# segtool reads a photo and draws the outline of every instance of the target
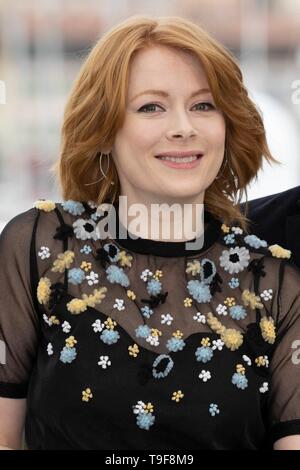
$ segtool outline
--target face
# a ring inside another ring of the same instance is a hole
[[[138,52],[131,61],[125,120],[123,126],[117,133],[111,152],[119,176],[121,191],[120,195],[126,195],[129,203],[143,203],[147,205],[151,203],[203,203],[205,191],[213,182],[221,166],[224,154],[225,136],[225,122],[222,112],[216,108],[204,70],[198,60],[191,55],[163,46],[155,46]],[[172,167],[166,162],[156,157],[162,153],[176,152],[191,152],[196,154],[201,153],[202,157],[189,168]],[[165,94],[156,94],[145,90],[160,90]],[[198,92],[202,89],[208,89],[208,91]]]

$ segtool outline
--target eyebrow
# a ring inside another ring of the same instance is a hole
[[[141,92],[134,96],[130,101],[132,101],[136,99],[138,97],[145,94],[154,94],[159,95],[165,97],[169,97],[170,95],[166,91],[160,90],[150,89]],[[211,93],[211,90],[208,88],[202,88],[204,89],[200,89],[194,92],[190,95],[191,98],[201,94],[208,93],[206,92]]]

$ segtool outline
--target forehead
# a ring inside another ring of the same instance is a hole
[[[192,88],[199,86],[201,87],[208,86],[207,78],[203,67],[199,59],[191,53],[165,46],[154,46],[138,51],[132,59],[129,74],[129,91],[135,92],[147,88],[154,88],[158,86],[187,85]]]

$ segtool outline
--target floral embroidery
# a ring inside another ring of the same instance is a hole
[[[99,275],[93,271],[92,270],[89,274],[89,275],[86,276],[86,280],[88,281],[88,285],[93,286],[91,285],[98,284],[99,280],[98,281]]]
[[[226,234],[228,235],[224,236],[224,240],[227,245],[230,244],[234,244],[235,242],[235,238],[234,234]]]
[[[184,396],[184,395],[181,390],[177,390],[179,391],[173,392],[173,394],[171,398],[173,400],[178,403]]]
[[[232,289],[237,288],[239,285],[239,280],[240,279],[236,278],[233,277],[228,283],[229,287]]]
[[[90,254],[92,252],[92,248],[88,245],[84,245],[80,250],[81,253],[89,255],[87,254]]]
[[[153,274],[149,269],[145,269],[140,276],[141,279],[145,282],[147,282],[148,278],[149,277],[153,275]]]
[[[120,252],[119,248],[115,245],[111,243],[106,243],[103,247],[103,249],[107,252],[109,261],[113,263],[118,261],[120,257]]]
[[[247,313],[243,306],[239,305],[235,305],[235,306],[230,307],[229,312],[230,316],[235,320],[241,320],[246,318],[247,314]]]
[[[37,289],[37,298],[40,304],[44,304],[45,305],[49,300],[51,292],[51,281],[46,277],[42,277],[39,281]]]
[[[98,360],[98,366],[99,364],[102,368],[103,369],[107,369],[110,365],[111,367],[111,362],[109,358],[109,356],[105,355],[106,356],[101,355],[100,358],[99,362]]]
[[[82,295],[82,299],[75,298],[71,300],[71,301],[67,303],[67,309],[73,314],[78,314],[83,312],[87,309],[88,305],[90,307],[94,307],[99,303],[105,298],[105,293],[107,292],[107,288],[106,287],[102,287],[99,289],[94,289],[93,294],[89,295],[84,294]]]
[[[92,239],[96,241],[96,240],[100,239],[96,229],[97,227],[95,222],[91,219],[86,220],[84,219],[78,219],[72,224],[76,238],[82,240]]]
[[[113,308],[115,308],[119,311],[121,311],[125,309],[124,302],[124,300],[122,299],[116,298],[114,303]]]
[[[224,300],[224,304],[229,307],[231,307],[235,305],[236,303],[234,297],[228,297]]]
[[[136,337],[140,337],[146,339],[151,333],[151,329],[146,325],[139,325],[136,329],[135,331]]]
[[[183,339],[182,340],[183,333],[179,330],[177,330],[177,331],[173,333],[173,337],[172,338],[168,340],[166,345],[169,351],[175,352],[183,349],[185,345],[185,343]]]
[[[249,290],[244,290],[242,294],[242,300],[245,306],[248,306],[253,310],[257,308],[259,309],[263,308],[263,304],[260,302],[260,298],[253,293],[249,292]]]
[[[227,307],[225,305],[219,304],[216,308],[217,313],[220,315],[226,316],[228,312],[227,311]]]
[[[193,316],[193,319],[198,322],[205,324],[206,323],[206,319],[205,315],[200,313],[201,312],[197,312],[196,315]]]
[[[131,261],[133,258],[132,256],[128,254],[124,251],[120,251],[119,256],[119,263],[121,267],[131,267]]]
[[[210,378],[211,380],[211,375],[210,371],[202,370],[200,374],[199,373],[199,377],[203,382],[207,382]]]
[[[213,356],[213,350],[210,346],[210,339],[208,337],[201,339],[201,342],[202,346],[197,348],[195,354],[197,361],[205,363],[211,360]]]
[[[158,280],[153,278],[147,282],[147,284],[146,288],[149,295],[155,296],[161,292],[162,286],[161,282]]]
[[[141,429],[148,430],[153,425],[155,420],[155,416],[153,414],[153,407],[152,403],[148,403],[147,406],[143,401],[139,400],[137,404],[132,407],[133,409],[133,413],[138,416],[136,416],[136,420],[137,424]]]
[[[161,317],[161,324],[167,324],[169,326],[171,325],[174,319],[173,318],[170,314],[162,314]]]
[[[163,333],[159,330],[153,328],[151,329],[151,333],[146,339],[146,341],[150,343],[153,346],[158,346],[159,344],[159,336],[163,335],[161,334]]]
[[[119,340],[120,336],[118,332],[114,330],[114,329],[117,324],[112,318],[108,317],[106,321],[104,323],[106,327],[102,332],[100,336],[100,338],[104,343],[109,345],[114,344]]]
[[[223,349],[224,343],[221,339],[217,339],[219,340],[213,340],[212,344],[213,342],[212,350],[216,350],[217,349],[221,351]]]
[[[232,384],[235,385],[236,385],[236,387],[243,390],[248,387],[248,380],[245,375],[245,369],[241,364],[237,364],[236,368],[236,372],[233,374],[232,379]]]
[[[76,254],[72,251],[68,250],[63,253],[58,254],[57,259],[54,261],[53,266],[50,271],[63,273],[65,269],[69,269],[74,260]]]
[[[47,351],[48,355],[53,355],[53,347],[52,343],[48,343],[47,347]]]
[[[51,255],[50,250],[49,248],[45,246],[41,246],[40,249],[39,253],[38,251],[38,256],[43,260],[44,260],[50,257]]]
[[[251,366],[252,365],[252,361],[251,360],[247,355],[243,355],[242,357],[244,361],[245,361],[248,366]]]
[[[146,318],[150,318],[150,316],[154,313],[152,309],[148,306],[145,306],[141,308],[141,311],[144,317]]]
[[[169,374],[172,369],[174,365],[172,358],[168,355],[163,354],[158,356],[155,360],[153,364],[152,375],[153,373],[154,378],[161,379],[159,378],[164,378]],[[158,368],[161,364],[162,363],[166,363],[166,366],[162,365],[163,369],[159,371],[158,372]]]
[[[187,307],[191,307],[192,305],[192,299],[188,297],[184,299],[184,306]]]
[[[54,210],[56,206],[55,202],[54,202],[51,200],[38,200],[34,202],[34,207],[40,210],[42,210],[46,212],[49,212]]]
[[[219,259],[220,259],[220,266],[224,268],[224,270],[229,272],[231,274],[240,272],[244,270],[244,268],[248,266],[250,257],[249,250],[244,247],[233,247],[228,250],[223,250],[221,255]]]
[[[193,260],[192,262],[188,262],[187,264],[186,273],[190,273],[194,276],[199,273],[200,273],[201,269],[201,266],[199,261],[197,260]]]
[[[114,284],[114,283],[118,283],[124,287],[128,287],[129,285],[129,279],[123,270],[124,269],[117,266],[111,265],[106,269],[107,277],[108,281]]]
[[[92,264],[91,263],[86,261],[82,261],[82,264],[81,262],[80,268],[87,272],[90,270],[91,270],[92,266]]]
[[[217,404],[211,403],[209,406],[209,414],[210,412],[211,416],[215,416],[215,415],[220,413],[220,411]]]
[[[243,230],[239,227],[232,227],[231,230],[235,235],[241,235],[243,234]]]
[[[77,355],[77,352],[75,347],[74,346],[77,342],[77,340],[73,337],[75,336],[70,336],[66,340],[65,339],[66,345],[62,350],[60,354],[60,361],[64,363],[70,363],[74,361]]]
[[[105,323],[102,324],[100,319],[97,319],[92,325],[94,333],[95,332],[101,332],[103,329],[105,325],[103,324]]]
[[[127,297],[132,300],[135,300],[136,298],[136,294],[131,290],[127,290]]]
[[[260,393],[266,393],[268,390],[268,382],[263,382],[263,384],[259,389]]]
[[[207,316],[207,322],[212,329],[214,331],[221,336],[221,339],[224,343],[226,347],[233,351],[237,349],[242,345],[243,341],[243,336],[238,330],[232,329],[228,329],[223,325],[221,323],[210,311]]]
[[[273,297],[273,290],[271,289],[267,289],[263,291],[260,295],[263,300],[267,301],[272,299]]]
[[[248,235],[244,237],[244,241],[250,246],[256,249],[260,248],[261,247],[267,247],[267,242],[264,240],[259,239],[258,237],[253,234],[252,235]]]
[[[255,363],[257,366],[258,367],[268,367],[269,365],[269,361],[268,356],[264,355],[266,356],[259,356],[256,358],[255,359]]]
[[[64,333],[69,333],[71,329],[71,326],[69,322],[65,321],[64,321],[62,325],[62,329]]]
[[[88,402],[92,397],[93,399],[93,395],[92,392],[90,388],[86,388],[83,392],[82,390],[82,401]]]
[[[79,268],[73,268],[68,271],[68,281],[72,284],[77,285],[81,283],[85,278],[85,274],[83,270]]]
[[[225,233],[229,233],[230,231],[230,227],[225,224],[222,224],[221,226],[221,230]]]
[[[260,326],[262,335],[265,341],[271,344],[274,344],[276,336],[275,329],[274,320],[272,317],[266,318],[268,317],[262,317],[260,321]]]
[[[134,346],[129,346],[128,348],[129,354],[130,356],[137,357],[137,356],[139,352],[139,348],[137,344],[132,345]]]
[[[291,256],[291,251],[284,248],[277,244],[275,244],[268,247],[268,248],[271,252],[273,257],[280,258],[290,258]]]
[[[72,200],[66,200],[61,203],[62,206],[65,211],[75,216],[80,215],[85,211],[85,210],[84,206],[80,202]]]
[[[187,288],[190,295],[199,303],[205,303],[209,302],[213,298],[212,297],[209,286],[204,283],[197,280],[190,280],[187,284]]]

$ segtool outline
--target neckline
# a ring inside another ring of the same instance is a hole
[[[204,213],[204,222],[208,224],[204,232],[204,240],[202,248],[186,249],[186,243],[199,241],[199,245],[201,246],[200,239],[193,238],[193,239],[185,241],[162,241],[144,238],[140,237],[136,238],[132,238],[119,219],[118,205],[115,205],[117,220],[116,235],[113,239],[120,247],[132,252],[135,253],[165,257],[173,257],[192,256],[204,252],[214,244],[218,240],[221,235],[221,221],[217,219],[209,212],[205,210]],[[120,238],[119,233],[119,224],[122,229],[121,232],[126,233],[126,238]]]

